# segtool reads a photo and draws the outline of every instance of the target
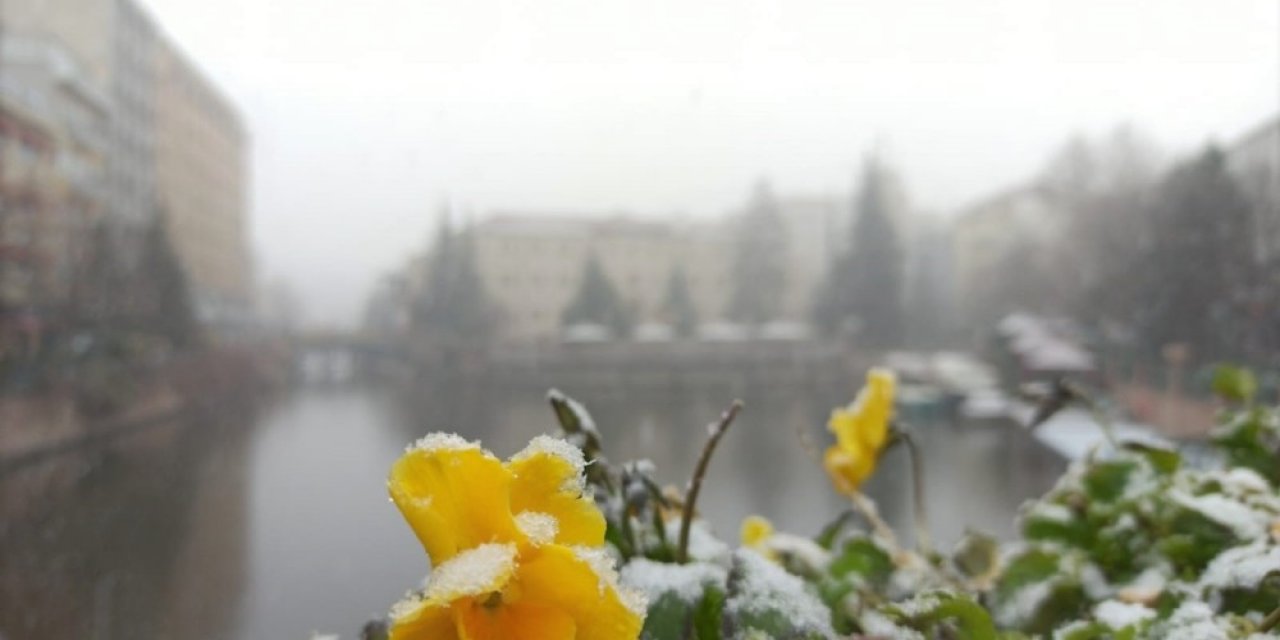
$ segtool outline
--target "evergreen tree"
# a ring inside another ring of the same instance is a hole
[[[142,298],[146,300],[142,327],[145,331],[165,337],[173,346],[178,348],[194,346],[200,340],[200,331],[193,309],[187,276],[181,263],[172,246],[166,216],[158,213],[144,231],[137,277],[134,281],[142,286]]]
[[[453,229],[447,214],[443,213],[427,265],[426,284],[414,307],[412,322],[417,333],[425,338],[429,344],[438,347],[478,346],[485,344],[491,339],[496,328],[496,310],[487,296],[476,264],[474,242],[470,228],[459,232]]]
[[[729,318],[744,323],[759,324],[777,319],[781,313],[786,287],[788,245],[785,226],[771,190],[766,182],[762,181],[757,184],[752,200],[738,222],[731,276],[732,291],[727,312]]]
[[[1151,216],[1152,248],[1143,263],[1144,286],[1136,289],[1142,297],[1142,325],[1152,350],[1173,342],[1188,343],[1201,358],[1231,357],[1245,338],[1246,313],[1240,304],[1247,300],[1255,275],[1251,255],[1251,213],[1246,198],[1227,171],[1223,154],[1215,148],[1211,148],[1171,172],[1159,189]]]
[[[830,331],[851,320],[857,321],[860,337],[870,345],[885,346],[896,344],[901,338],[903,323],[902,299],[904,259],[894,218],[898,214],[891,174],[873,157],[867,163],[854,206],[855,215],[849,251],[836,259],[814,310],[817,323]]]
[[[692,337],[696,331],[698,323],[698,317],[696,307],[689,289],[686,275],[682,267],[677,266],[672,271],[667,283],[662,309],[664,317],[674,328],[676,335],[683,337]]]
[[[624,303],[595,255],[590,255],[585,263],[582,280],[577,292],[562,314],[562,326],[585,323],[599,324],[610,328],[618,338],[629,335],[632,323],[631,312]]]
[[[76,329],[98,333],[120,328],[126,323],[129,312],[136,307],[133,288],[129,286],[129,265],[125,263],[119,239],[106,221],[100,221],[90,229],[84,250],[79,254],[73,269],[69,300],[71,323]]]

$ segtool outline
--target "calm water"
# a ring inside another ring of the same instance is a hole
[[[0,477],[0,638],[304,638],[314,630],[354,635],[364,620],[379,613],[426,574],[425,556],[385,495],[385,472],[407,442],[430,430],[449,429],[483,442],[502,457],[519,450],[532,436],[555,428],[541,392],[440,385],[405,396],[377,389],[305,388],[258,410],[150,432],[104,450],[79,454]],[[610,387],[606,392],[566,389],[588,403],[602,429],[612,458],[649,457],[657,463],[662,482],[683,484],[709,422],[734,396],[745,399],[748,406],[714,458],[699,506],[723,536],[734,539],[741,516],[758,512],[796,532],[813,533],[843,506],[798,443],[796,426],[809,429],[819,443],[828,411],[845,393],[738,385],[658,393]],[[968,525],[1008,536],[1017,504],[1045,490],[1063,464],[1024,433],[1000,427],[920,426],[928,470],[928,501],[934,533],[943,543],[953,541]],[[869,487],[888,518],[906,532],[910,525],[909,481],[903,452],[893,452]],[[47,498],[34,502],[18,498],[34,486]]]

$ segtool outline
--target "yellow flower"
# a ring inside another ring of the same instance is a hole
[[[611,559],[602,549],[606,523],[585,487],[582,474],[585,463],[581,451],[562,440],[541,436],[504,464],[484,449],[455,435],[431,434],[409,449],[394,465],[388,483],[391,496],[428,553],[434,568],[425,591],[402,602],[392,610],[391,639],[448,639],[525,638],[540,639],[635,638],[641,629],[644,610],[643,601],[617,587]]]
[[[742,546],[752,549],[770,559],[776,559],[776,552],[768,546],[768,542],[775,534],[774,525],[767,519],[758,515],[750,515],[744,519],[741,526],[740,535]]]
[[[867,376],[867,383],[852,404],[833,411],[828,427],[836,436],[836,441],[824,454],[823,464],[837,491],[845,495],[853,494],[874,471],[878,458],[887,439],[889,422],[893,410],[895,379],[892,372],[882,369],[872,369]]]
[[[758,515],[751,515],[743,520],[740,533],[742,545],[751,548],[762,549],[765,543],[775,532],[774,527],[768,519]]]

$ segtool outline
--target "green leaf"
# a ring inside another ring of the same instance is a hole
[[[966,595],[944,591],[921,593],[903,606],[889,606],[887,611],[899,625],[909,627],[922,633],[927,637],[946,637],[961,640],[997,640],[997,632],[988,612]]]
[[[1159,473],[1166,475],[1176,472],[1181,465],[1182,457],[1178,451],[1148,443],[1133,441],[1126,441],[1121,444],[1123,449],[1137,453],[1146,458]]]
[[[854,516],[853,510],[845,510],[834,520],[825,526],[821,532],[815,538],[815,542],[824,549],[831,550],[833,547],[837,538],[847,524]]]
[[[699,640],[721,640],[722,619],[726,596],[725,592],[717,586],[709,586],[704,593],[693,614],[693,622],[695,637]]]
[[[1018,591],[1029,585],[1049,579],[1058,573],[1059,561],[1058,554],[1042,549],[1030,549],[1012,558],[1004,570],[996,585],[996,597],[1001,600],[1012,596]]]
[[[1220,364],[1214,368],[1212,383],[1212,390],[1220,396],[1229,400],[1242,403],[1251,403],[1257,391],[1257,381],[1251,370],[1226,364]]]
[[[894,570],[892,558],[868,537],[857,537],[846,541],[840,554],[834,558],[829,567],[828,572],[838,578],[853,574],[859,576],[870,585],[879,586],[886,583]]]
[[[999,557],[999,548],[998,541],[992,536],[970,530],[964,536],[957,544],[952,560],[957,569],[968,578],[975,578],[989,575],[997,569]]]
[[[664,594],[649,604],[642,631],[641,637],[647,640],[664,640],[670,638],[684,638],[686,625],[690,615],[690,605],[682,600],[672,591]]]
[[[1086,493],[1090,499],[1106,502],[1114,501],[1122,495],[1127,484],[1130,476],[1137,466],[1135,462],[1127,460],[1116,460],[1095,463],[1086,471],[1083,477],[1083,482]]]
[[[1108,639],[1111,633],[1111,629],[1107,625],[1095,621],[1073,628],[1068,631],[1061,633],[1056,640],[1104,640]]]
[[[1023,535],[1029,540],[1061,542],[1075,547],[1086,548],[1090,546],[1093,540],[1094,532],[1093,527],[1083,519],[1076,518],[1066,521],[1034,515],[1034,511],[1023,520]]]

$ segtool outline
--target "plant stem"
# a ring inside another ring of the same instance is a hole
[[[1265,633],[1276,627],[1280,622],[1280,606],[1270,613],[1263,619],[1258,628],[1258,632]]]
[[[1103,430],[1104,436],[1113,450],[1119,451],[1119,443],[1114,432],[1114,427],[1111,421],[1101,410],[1090,394],[1072,382],[1063,381],[1063,385],[1073,397],[1085,405],[1093,418]]]
[[[688,560],[688,546],[690,530],[695,504],[711,457],[720,439],[732,423],[743,406],[742,400],[735,400],[720,416],[717,422],[709,425],[709,436],[701,452],[691,479],[683,507],[677,561],[685,564]]]
[[[894,556],[898,555],[900,548],[895,533],[879,515],[875,503],[860,491],[854,490],[849,496],[855,509],[870,523],[873,529],[890,547]]]
[[[932,556],[933,550],[927,516],[924,493],[924,467],[919,447],[909,431],[901,428],[899,435],[907,446],[910,458],[913,486],[914,520],[916,543],[917,549],[927,557]]]

